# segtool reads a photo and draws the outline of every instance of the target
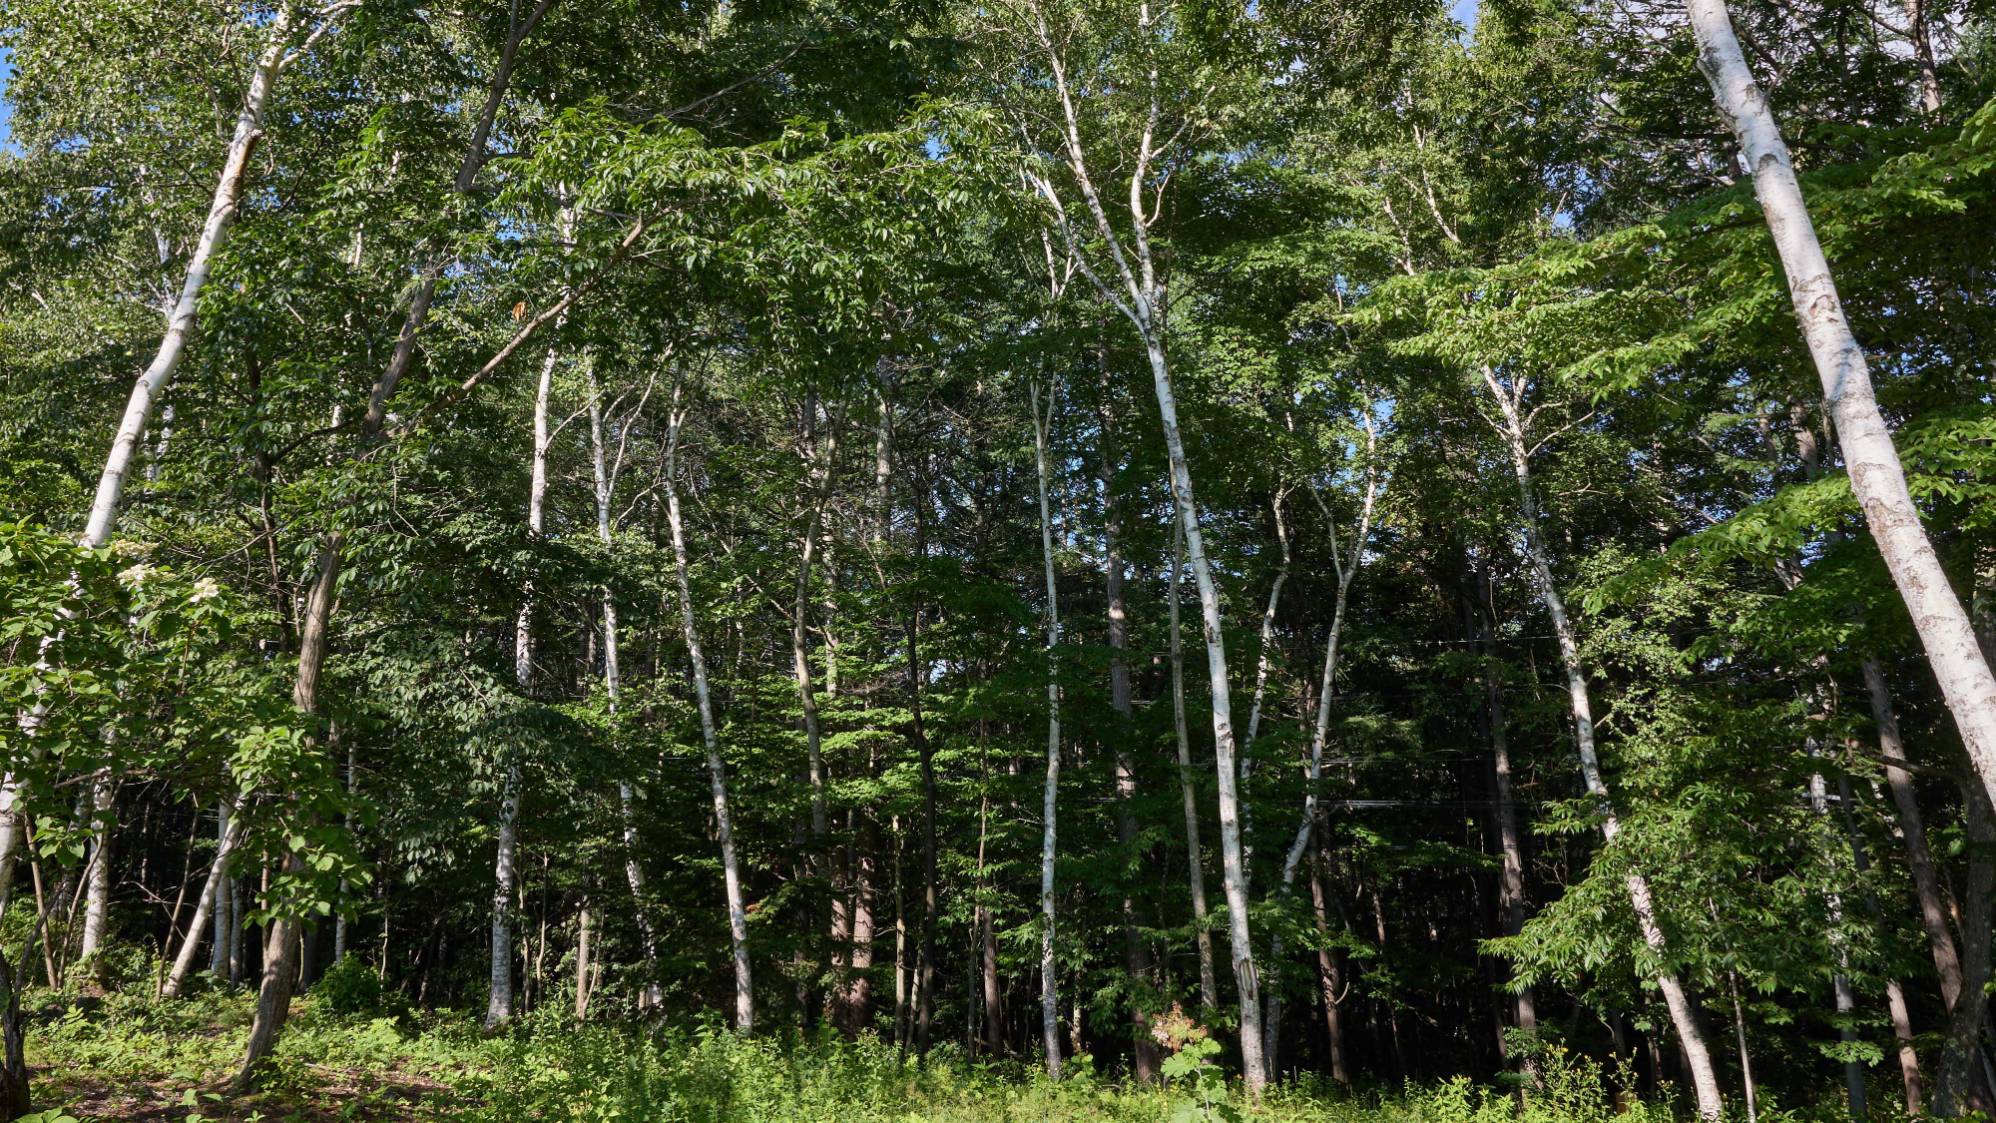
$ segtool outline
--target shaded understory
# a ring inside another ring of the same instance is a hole
[[[1542,1063],[1542,1084],[1521,1112],[1510,1092],[1460,1081],[1347,1093],[1315,1085],[1286,1086],[1251,1106],[1232,1083],[1221,1093],[1215,1072],[1184,1074],[1160,1088],[1138,1088],[1082,1073],[1055,1085],[1022,1062],[973,1061],[952,1047],[937,1050],[925,1066],[870,1037],[851,1043],[829,1038],[736,1038],[723,1030],[574,1022],[550,1006],[497,1037],[484,1037],[468,1012],[338,1011],[338,996],[299,999],[279,1057],[257,1094],[231,1099],[224,1094],[248,1029],[251,995],[215,991],[163,1003],[130,996],[30,995],[29,1054],[42,1118],[218,1123],[222,1120],[381,1121],[643,1120],[748,1123],[966,1123],[1169,1120],[1180,1123],[1242,1119],[1350,1123],[1584,1123],[1654,1123],[1672,1116],[1672,1104],[1646,1104],[1618,1094],[1622,1082],[1613,1068],[1555,1050]],[[1768,1121],[1842,1118],[1840,1104],[1828,1096],[1820,1106],[1759,1112]]]

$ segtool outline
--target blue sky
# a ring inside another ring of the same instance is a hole
[[[9,123],[11,115],[11,103],[6,93],[8,80],[12,75],[11,60],[11,53],[6,47],[0,47],[0,149],[8,149],[12,147]]]

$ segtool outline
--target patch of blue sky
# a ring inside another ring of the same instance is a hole
[[[12,140],[10,124],[12,112],[12,104],[7,92],[13,71],[11,65],[11,52],[8,48],[0,47],[0,151],[11,152],[18,151]]]

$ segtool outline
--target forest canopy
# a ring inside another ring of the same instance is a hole
[[[770,1117],[800,1118],[808,1068],[873,1090],[814,1108],[845,1117],[995,1119],[1029,1095],[1037,1118],[1333,1118],[1352,1103],[1410,1118],[1811,1117],[1959,1117],[1996,1110],[1990,1003],[1996,865],[1996,12],[1983,0],[788,0],[782,1],[0,0],[0,696],[0,1115],[261,1109],[331,1092],[314,1053],[431,1080],[398,1118],[764,1118],[713,1089],[789,1084]]]

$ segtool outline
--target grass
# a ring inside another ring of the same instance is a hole
[[[275,1064],[257,1094],[231,1099],[224,1094],[246,1037],[252,1002],[248,994],[213,991],[167,1002],[116,994],[99,998],[52,996],[32,1008],[27,1047],[43,1123],[61,1120],[190,1123],[364,1120],[504,1123],[533,1120],[699,1123],[1221,1123],[1664,1123],[1671,1107],[1616,1101],[1594,1062],[1554,1050],[1541,1062],[1542,1084],[1522,1112],[1510,1094],[1460,1079],[1353,1097],[1316,1086],[1284,1086],[1253,1105],[1196,1051],[1181,1059],[1164,1087],[1142,1088],[1080,1072],[1056,1083],[1017,1063],[979,1063],[946,1046],[922,1066],[872,1037],[851,1043],[828,1037],[738,1037],[724,1031],[575,1023],[550,1006],[499,1037],[484,1037],[469,1014],[352,1008],[354,996],[323,987],[298,1002]],[[1801,1123],[1802,1115],[1761,1111],[1765,1123]]]

